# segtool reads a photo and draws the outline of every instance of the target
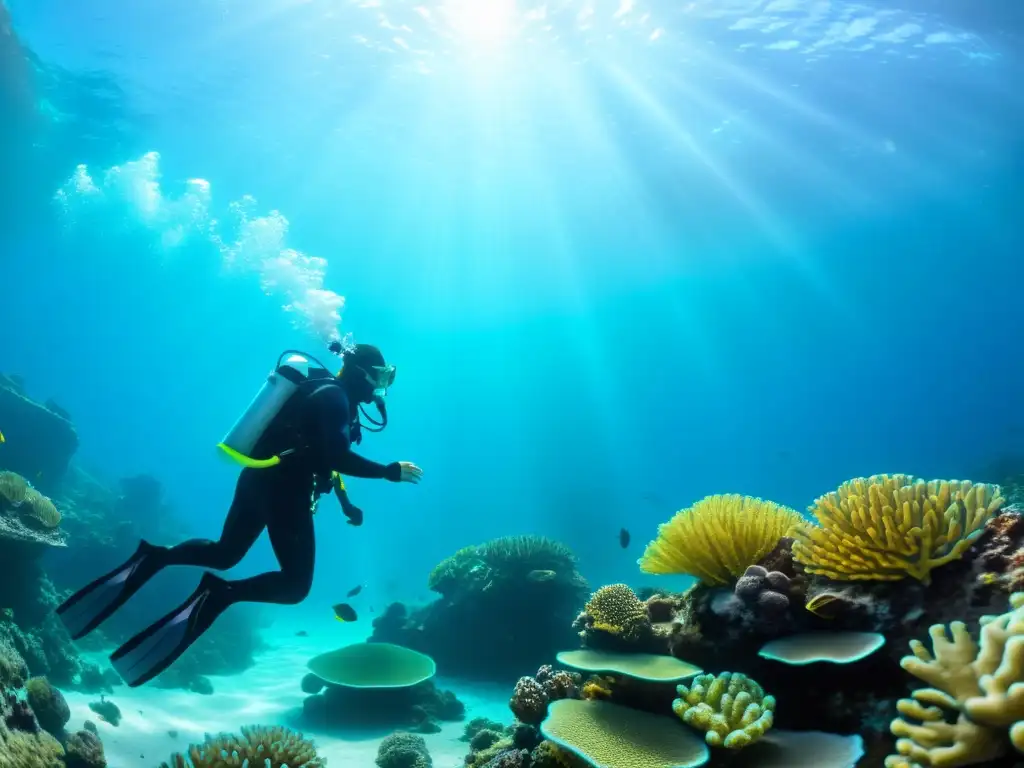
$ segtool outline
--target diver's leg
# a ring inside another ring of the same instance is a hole
[[[163,565],[187,565],[222,570],[227,570],[237,565],[253,545],[267,525],[268,515],[268,491],[272,486],[272,476],[258,474],[267,470],[243,469],[238,480],[233,500],[218,540],[202,539],[190,539],[167,550]]]
[[[254,602],[280,604],[297,604],[306,598],[312,585],[315,561],[315,538],[312,508],[311,486],[301,485],[281,488],[273,495],[268,513],[268,534],[281,570],[261,574],[245,579],[229,582],[234,602]]]
[[[129,686],[141,685],[165,670],[201,636],[227,608],[237,602],[297,603],[307,596],[312,580],[315,549],[312,513],[312,478],[307,482],[281,477],[274,484],[266,487],[265,503],[269,505],[268,530],[282,570],[241,580],[227,581],[208,572],[204,573],[198,589],[180,606],[128,641],[112,654],[111,660],[114,667]]]
[[[82,588],[62,603],[56,610],[73,639],[79,639],[97,627],[125,603],[155,575],[168,565],[195,565],[217,569],[225,569],[237,564],[262,532],[267,520],[267,495],[263,488],[268,484],[253,471],[246,469],[240,474],[232,504],[219,541],[191,540],[171,548],[155,546],[143,540],[134,554],[126,562]]]

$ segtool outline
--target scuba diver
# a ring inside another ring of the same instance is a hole
[[[168,548],[143,541],[125,563],[76,592],[56,609],[74,640],[86,636],[122,606],[156,574],[168,566],[189,565],[221,571],[236,567],[266,528],[280,570],[232,581],[205,571],[195,592],[181,605],[123,644],[110,656],[114,667],[129,686],[140,686],[165,670],[193,644],[229,606],[241,602],[297,604],[308,595],[313,580],[315,549],[313,514],[319,497],[333,488],[351,525],[362,524],[362,512],[349,501],[340,475],[418,484],[423,471],[410,462],[377,463],[357,455],[350,446],[360,443],[362,430],[379,432],[388,424],[384,396],[396,373],[376,347],[362,343],[346,351],[335,341],[330,350],[343,358],[342,368],[336,376],[311,356],[287,350],[249,407],[218,447],[243,466],[219,540],[193,539]],[[362,407],[374,403],[382,417],[376,422]],[[361,424],[360,413],[374,426]]]

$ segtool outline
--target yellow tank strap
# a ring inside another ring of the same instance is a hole
[[[273,456],[267,459],[256,459],[246,456],[222,443],[218,443],[217,447],[224,451],[226,455],[238,463],[247,468],[261,469],[275,466],[281,462],[280,456]]]
[[[345,491],[346,489],[344,481],[340,473],[336,471],[332,471],[332,481],[334,485],[338,490]]]

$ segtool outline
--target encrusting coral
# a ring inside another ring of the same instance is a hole
[[[775,699],[770,695],[766,695],[759,684],[742,674],[725,672],[717,676],[709,674],[696,676],[691,687],[683,685],[677,687],[678,698],[672,704],[673,711],[688,725],[706,732],[705,740],[709,746],[737,749],[746,747],[761,737],[772,727],[774,720]]]
[[[963,622],[952,622],[948,628],[942,624],[931,627],[932,651],[919,641],[911,641],[912,656],[902,658],[901,667],[931,686],[913,692],[911,699],[901,699],[897,706],[902,717],[892,721],[891,732],[898,737],[897,754],[886,758],[886,768],[956,767],[974,764],[997,758],[1005,751],[1004,729],[1009,728],[1009,740],[1017,751],[1024,753],[1024,592],[1010,596],[1011,609],[1002,615],[983,617],[980,650]],[[957,719],[950,723],[947,713]]]
[[[189,746],[187,754],[174,754],[168,763],[163,763],[160,768],[219,768],[235,765],[265,766],[271,768],[323,768],[327,761],[317,756],[315,744],[300,734],[283,727],[270,727],[252,726],[242,728],[240,736],[230,734],[208,735],[203,743]]]
[[[820,497],[812,508],[819,525],[799,527],[794,534],[793,556],[808,572],[840,581],[872,580],[893,581],[911,577],[928,584],[931,570],[961,557],[983,531],[987,522],[997,514],[1004,502],[998,487],[964,481],[921,481],[907,475],[874,475],[847,481],[838,490]]]
[[[695,577],[705,584],[722,585],[731,583],[743,575],[748,566],[755,564],[773,549],[783,537],[791,535],[802,527],[803,519],[796,511],[769,501],[733,494],[708,496],[687,509],[677,512],[673,518],[659,527],[657,538],[649,544],[639,562],[641,571],[653,574],[687,574]]]
[[[0,768],[65,768],[64,751],[58,741],[45,732],[32,733],[19,730],[9,730],[0,720]]]

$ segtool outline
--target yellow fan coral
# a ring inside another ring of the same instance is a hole
[[[766,695],[760,685],[743,674],[725,672],[717,676],[709,674],[696,676],[691,687],[682,684],[677,687],[678,698],[672,704],[673,712],[687,724],[706,732],[705,739],[709,746],[723,746],[730,749],[739,749],[747,746],[763,736],[773,725],[775,700],[771,695]]]
[[[733,494],[708,496],[687,509],[680,511],[670,520],[659,527],[657,538],[649,544],[639,562],[642,571],[655,574],[689,574],[708,584],[726,584],[740,577],[748,566],[756,563],[776,546],[781,538],[792,535],[803,523],[803,518],[796,511],[769,501]]]
[[[163,763],[160,768],[224,768],[228,766],[265,766],[269,768],[324,768],[326,760],[317,756],[315,745],[300,734],[283,727],[268,727],[255,726],[241,728],[241,736],[230,734],[208,735],[203,743],[190,746],[187,755],[173,754],[169,763]]]
[[[896,474],[854,479],[845,483],[837,490],[819,498],[811,509],[819,526],[806,526],[797,531],[793,549],[794,558],[809,572],[841,581],[866,580],[898,580],[910,576],[927,583],[932,569],[961,557],[1004,503],[998,487],[964,481],[920,481],[906,475]]]

